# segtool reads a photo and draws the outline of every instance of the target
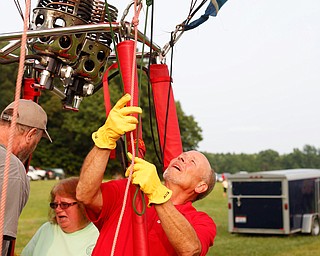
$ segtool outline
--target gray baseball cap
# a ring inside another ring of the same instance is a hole
[[[43,136],[45,138],[49,139],[50,143],[52,140],[47,131],[46,124],[47,126],[47,115],[46,113],[40,105],[31,100],[21,99],[19,99],[18,108],[17,119],[17,123],[23,125],[24,125],[35,128],[41,129],[44,131]],[[14,104],[14,102],[11,102],[2,112],[0,118],[7,121],[11,121],[12,119]]]

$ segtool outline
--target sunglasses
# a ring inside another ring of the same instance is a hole
[[[55,202],[51,203],[50,204],[50,208],[55,209],[59,208],[57,207],[60,206],[60,208],[64,210],[70,207],[71,206],[75,205],[78,203],[76,202],[69,203],[65,202],[61,202],[60,204],[58,203],[53,203]]]

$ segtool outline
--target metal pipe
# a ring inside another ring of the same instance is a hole
[[[139,31],[138,32],[138,41],[143,42],[149,47],[151,48],[151,42],[149,38],[145,37],[143,33]],[[159,46],[154,43],[152,43],[152,50],[158,53],[159,54],[160,54],[162,50],[161,49]],[[134,34],[134,30],[131,34],[133,35]]]
[[[21,42],[18,40],[14,40],[16,41],[11,41],[5,46],[0,50],[0,57],[6,59],[8,59],[18,57],[17,55],[11,53],[17,49],[19,49],[21,45]]]
[[[69,27],[54,28],[38,30],[28,30],[26,33],[28,38],[40,37],[51,36],[59,36],[67,34],[72,34],[83,33],[92,32],[90,33],[99,32],[110,32],[111,28],[109,23],[102,23],[100,24],[94,24],[80,25]],[[23,32],[13,32],[11,33],[0,34],[0,41],[3,40],[20,40]],[[111,25],[113,30],[117,30],[121,28],[121,26],[117,23],[112,23]]]
[[[54,87],[52,91],[51,92],[57,96],[62,99],[64,99],[66,96],[61,90],[55,87]]]
[[[109,23],[98,23],[100,24],[95,24],[79,25],[70,27],[54,28],[38,30],[28,30],[26,33],[28,38],[40,37],[51,36],[59,36],[67,34],[89,33],[102,32],[111,32],[111,29],[116,32],[120,31],[122,27],[119,23],[111,23],[111,27]],[[8,33],[0,34],[0,41],[16,40],[20,40],[22,36],[23,32],[12,32]],[[149,38],[144,36],[139,30],[138,32],[138,40],[141,42],[145,42],[151,48],[151,42]],[[161,48],[157,45],[153,43],[152,48],[155,52],[161,53]]]

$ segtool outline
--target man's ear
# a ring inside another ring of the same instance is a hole
[[[202,181],[196,186],[195,191],[195,192],[199,194],[204,192],[208,189],[208,185],[203,181]]]
[[[30,143],[30,142],[34,136],[37,136],[37,128],[33,128],[29,130],[26,135],[26,142],[29,143]]]

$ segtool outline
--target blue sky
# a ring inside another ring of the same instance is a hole
[[[203,131],[204,140],[199,144],[199,150],[215,153],[256,153],[263,150],[272,149],[281,153],[290,153],[295,147],[300,149],[307,144],[320,148],[320,109],[319,105],[320,89],[320,0],[307,0],[302,2],[297,0],[241,0],[229,0],[222,8],[216,17],[210,17],[208,21],[197,28],[184,33],[174,48],[173,77],[173,87],[175,99],[180,101],[185,114],[193,116]],[[170,39],[170,32],[187,17],[190,1],[172,0],[155,1],[155,21],[154,40],[162,48]],[[1,25],[0,33],[22,31],[22,25],[12,0],[1,0],[0,4],[1,10],[7,10],[0,17]],[[123,0],[118,3],[112,0],[111,4],[119,7],[120,15],[128,2]],[[195,17],[205,12],[203,7]],[[143,21],[138,27],[143,32]],[[167,55],[168,65],[171,55]]]

